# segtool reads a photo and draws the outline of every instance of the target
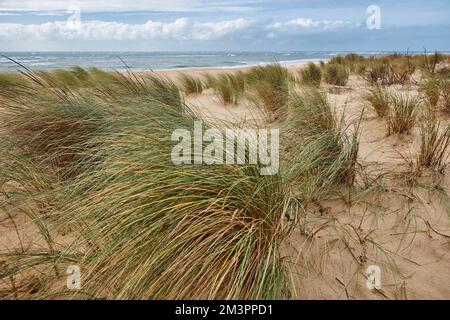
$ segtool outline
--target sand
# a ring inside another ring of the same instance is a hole
[[[386,188],[349,205],[346,193],[338,194],[332,199],[320,203],[320,207],[309,209],[307,216],[307,230],[295,230],[286,244],[286,258],[291,260],[291,271],[296,290],[291,299],[450,299],[450,204],[448,198],[440,197],[432,190],[417,186],[410,187],[404,184],[410,175],[409,169],[403,157],[411,157],[417,153],[420,142],[419,129],[415,128],[409,135],[387,135],[385,121],[378,118],[362,96],[370,86],[358,76],[351,75],[347,85],[339,94],[327,93],[337,114],[345,113],[347,120],[357,119],[366,108],[361,124],[360,149],[358,159],[363,166],[369,166],[372,178],[382,173],[389,173],[380,187]],[[236,106],[223,106],[211,90],[207,90],[200,95],[186,97],[186,101],[209,118],[224,119],[233,122],[253,118],[257,112],[245,101]],[[371,264],[381,268],[381,289],[372,291],[367,288],[366,270]],[[188,72],[193,75],[200,75],[206,71],[214,74],[237,71],[234,69],[203,69]],[[393,86],[389,89],[417,94],[419,87],[412,85],[407,87]],[[440,185],[450,194],[450,180],[448,172]],[[450,124],[449,116],[440,115],[443,126]],[[291,72],[296,72],[303,64],[287,66]],[[175,79],[179,72],[164,72],[166,76]],[[331,87],[323,84],[325,91]],[[367,237],[362,243],[359,238]]]
[[[361,136],[358,160],[368,171],[366,179],[371,182],[372,190],[365,195],[361,191],[348,196],[348,190],[340,190],[328,200],[321,202],[310,208],[300,224],[283,246],[283,254],[289,263],[290,274],[296,290],[291,299],[450,299],[450,205],[448,197],[440,196],[439,188],[450,194],[450,180],[448,171],[437,185],[430,177],[424,176],[415,184],[411,184],[411,172],[404,158],[416,154],[420,141],[417,127],[408,135],[386,135],[385,122],[377,117],[361,96],[369,86],[359,77],[352,75],[348,84],[339,94],[329,93],[329,98],[337,114],[345,113],[347,120],[356,119],[366,109],[361,122]],[[185,96],[186,103],[193,107],[205,121],[223,120],[238,123],[261,117],[257,110],[246,100],[237,105],[223,105],[210,88],[199,95]],[[30,221],[24,218],[14,220],[6,219],[0,222],[0,250],[44,245]],[[181,72],[197,76],[207,72],[213,74],[238,71],[238,69],[211,68],[160,72],[164,76],[176,80]],[[369,290],[366,284],[367,268],[374,265],[381,269],[381,288]],[[412,85],[407,87],[395,86],[391,90],[417,92],[418,88]],[[56,237],[57,242],[66,243],[72,238],[61,231]],[[26,230],[27,238],[18,238],[16,228]],[[287,66],[293,73],[305,64],[293,64]],[[444,126],[450,124],[449,116],[439,115]],[[323,84],[326,91],[330,86]],[[361,176],[358,182],[363,183]]]

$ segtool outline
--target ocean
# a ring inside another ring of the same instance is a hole
[[[327,60],[339,54],[347,54],[344,52],[295,52],[5,52],[0,55],[0,72],[13,72],[21,69],[17,62],[32,70],[49,70],[79,66],[85,68],[95,67],[105,70],[116,70],[121,71],[128,68],[134,71],[143,71],[180,70],[188,68],[233,68],[258,65],[274,62],[287,63],[307,61]],[[371,55],[380,54],[379,52],[359,52],[363,55]],[[5,57],[13,59],[16,63]]]

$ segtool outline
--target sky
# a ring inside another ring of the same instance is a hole
[[[0,0],[0,51],[222,51],[424,51],[450,51],[450,0],[399,0],[395,1],[383,0],[356,1],[348,0],[191,0],[76,0],[72,1],[52,0]]]

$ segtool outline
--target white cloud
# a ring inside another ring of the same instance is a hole
[[[22,24],[4,23],[0,23],[0,40],[6,41],[11,40],[50,40],[54,39],[61,40],[164,40],[168,39],[175,40],[215,40],[230,36],[239,36],[242,31],[247,30],[252,26],[253,22],[249,20],[241,19],[206,23],[194,22],[187,18],[182,18],[168,23],[152,21],[148,21],[144,24],[129,24],[116,22],[94,21],[83,22],[79,24],[62,21],[49,22],[41,24],[34,24],[26,25]]]
[[[314,31],[329,31],[341,28],[348,27],[357,27],[358,25],[348,21],[340,20],[315,20],[307,18],[297,18],[289,21],[272,23],[266,26],[267,34],[267,38],[272,39],[277,38],[282,35],[293,35],[300,34],[305,32]]]
[[[114,40],[118,41],[125,40],[214,40],[228,38],[239,38],[262,37],[275,38],[285,35],[296,35],[309,30],[315,30],[324,31],[344,27],[352,24],[339,20],[334,21],[328,20],[314,20],[301,18],[283,22],[266,23],[241,18],[237,19],[212,22],[197,22],[187,18],[181,18],[171,22],[159,22],[150,20],[143,24],[132,24],[117,22],[95,21],[84,21],[79,24],[63,21],[56,21],[39,24],[0,23],[0,41],[24,40],[22,41],[63,40]]]
[[[300,29],[314,29],[327,30],[334,29],[347,26],[351,26],[352,24],[351,22],[342,20],[316,20],[304,18],[299,18],[291,20],[284,22],[279,22],[273,23],[267,26],[267,30],[275,31],[288,32],[297,31]]]

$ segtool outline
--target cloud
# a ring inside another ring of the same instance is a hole
[[[254,22],[244,19],[228,20],[216,22],[205,22],[207,23],[194,22],[187,18],[181,18],[171,22],[158,22],[149,20],[144,24],[129,24],[116,22],[94,21],[89,21],[77,24],[75,21],[57,21],[40,24],[29,24],[29,25],[9,23],[0,23],[0,40],[6,41],[11,40],[126,40],[215,40],[227,37],[239,36],[242,31],[250,29]]]
[[[300,34],[306,30],[314,30],[325,31],[351,25],[344,21],[316,20],[300,18],[284,22],[265,22],[241,18],[233,20],[227,20],[212,22],[197,22],[187,18],[179,18],[172,22],[160,22],[150,20],[143,24],[131,24],[119,22],[95,21],[78,22],[74,21],[56,21],[39,24],[0,23],[0,41],[22,40],[26,41],[59,40],[86,40],[90,41],[107,40],[121,41],[126,40],[130,41],[137,40],[196,40],[201,41],[229,39],[267,38],[273,38],[285,35],[293,35]]]
[[[19,15],[18,13],[8,12],[0,12],[0,16],[15,16]]]
[[[312,31],[317,32],[330,31],[335,30],[341,28],[356,27],[360,26],[351,22],[342,20],[315,20],[307,18],[298,18],[283,22],[277,22],[267,25],[266,29],[268,32],[267,37],[273,39],[278,37],[281,35],[292,35],[299,34]]]

